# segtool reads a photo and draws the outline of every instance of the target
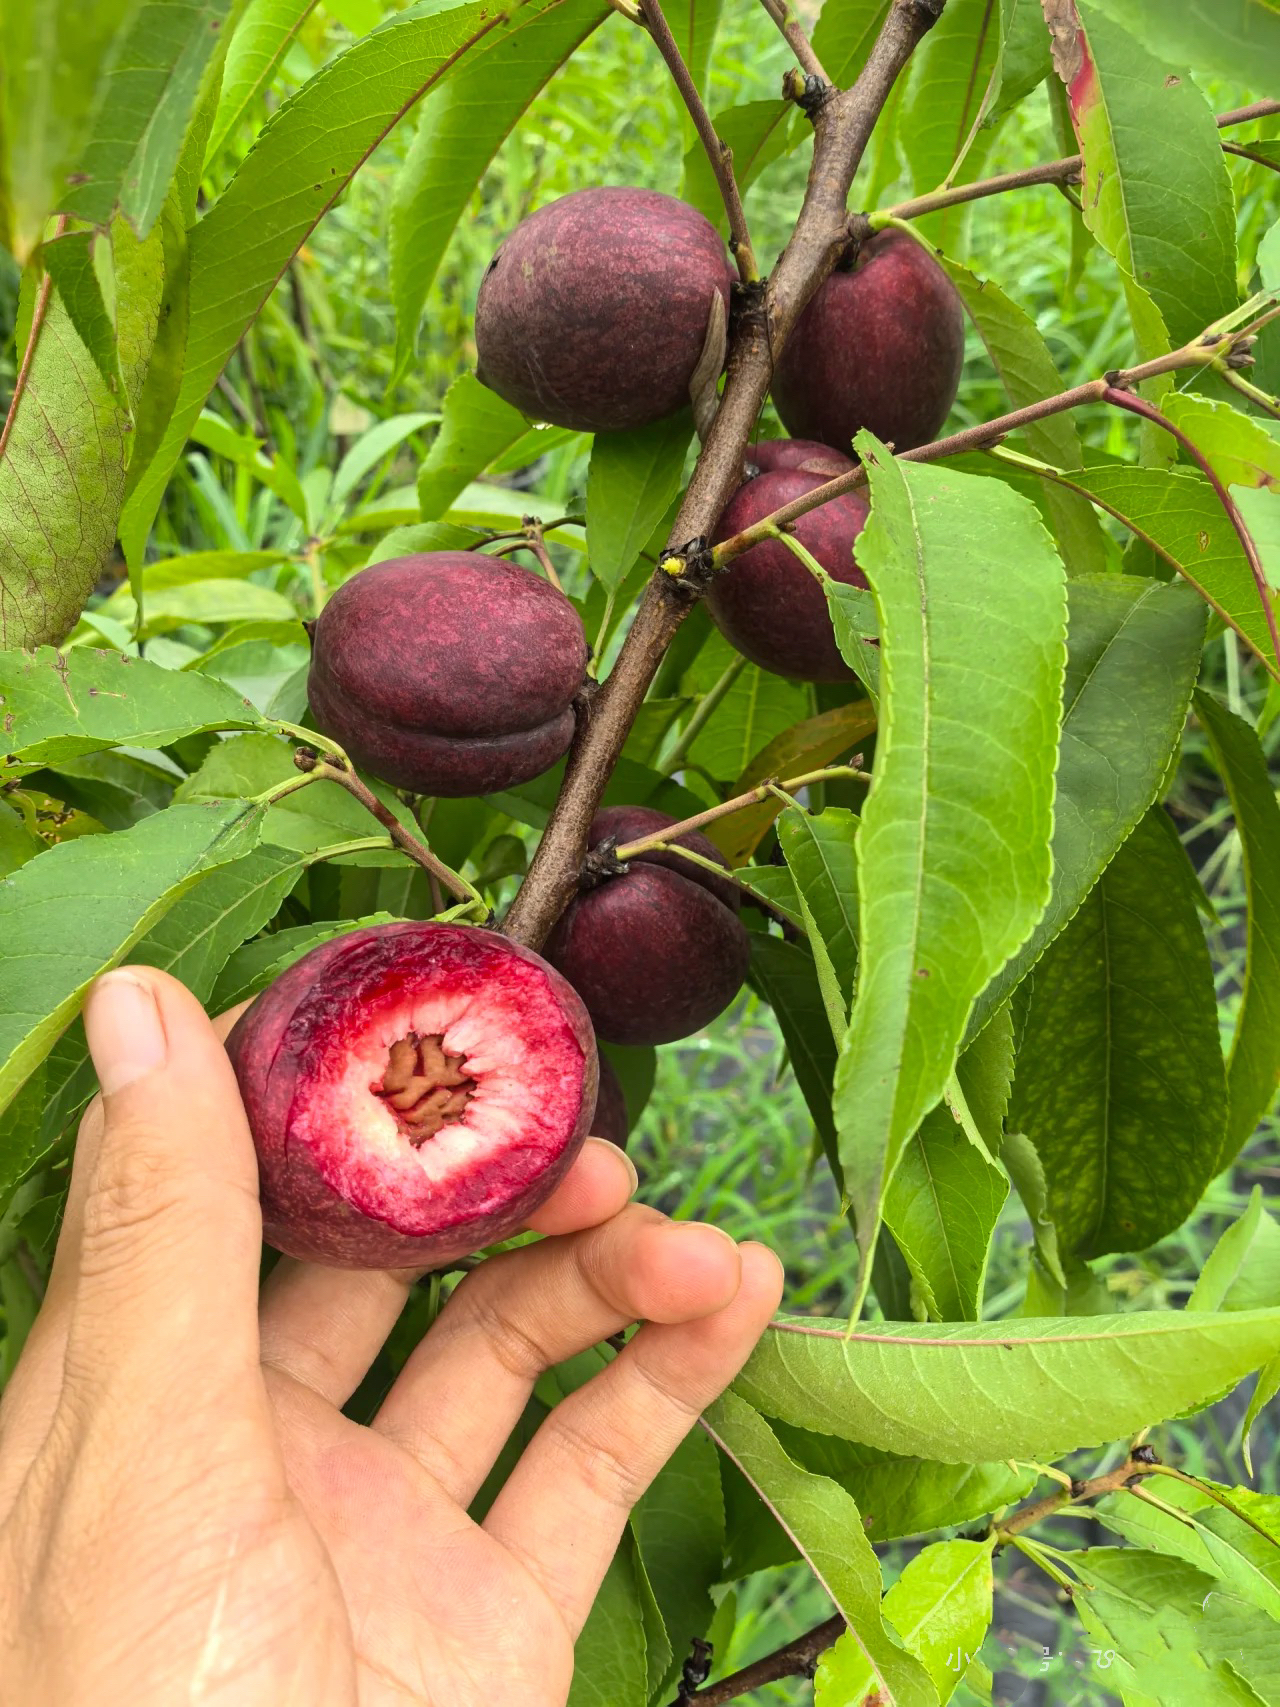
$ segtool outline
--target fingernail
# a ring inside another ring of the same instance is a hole
[[[737,1242],[725,1229],[712,1223],[701,1221],[674,1221],[670,1224],[677,1230],[692,1229],[709,1231],[714,1233],[724,1240],[736,1251],[738,1247]]]
[[[593,1135],[588,1142],[603,1146],[608,1153],[622,1161],[630,1175],[630,1194],[634,1195],[639,1186],[639,1176],[635,1164],[625,1150],[621,1148],[608,1139]]]
[[[163,1065],[167,1057],[167,1041],[161,1017],[150,987],[127,970],[117,970],[100,977],[91,988],[84,1015],[86,1034],[102,1092],[108,1097]]]

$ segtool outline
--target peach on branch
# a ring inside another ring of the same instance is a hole
[[[771,391],[779,416],[790,432],[847,450],[857,432],[865,427],[900,452],[934,440],[955,399],[963,367],[965,328],[961,300],[940,265],[921,243],[904,231],[890,229],[864,242],[852,270],[836,270],[818,289],[789,335],[774,371]]]
[[[536,211],[500,246],[483,277],[476,308],[477,373],[482,382],[528,416],[589,433],[637,428],[670,416],[690,402],[689,388],[701,360],[716,295],[727,313],[731,275],[722,238],[700,212],[675,198],[648,190],[600,187],[574,192]]]
[[[706,601],[713,620],[733,646],[752,662],[773,673],[811,682],[846,682],[854,675],[838,650],[824,589],[812,572],[780,539],[765,539],[739,555],[713,582]],[[854,558],[854,543],[869,514],[868,502],[859,490],[838,496],[799,517],[789,531],[832,578],[861,588],[868,585]],[[825,483],[832,475],[791,469],[762,474],[742,485],[728,504],[715,533],[716,543],[730,538]]]
[[[572,605],[554,586],[519,565],[475,552],[448,551],[415,555],[383,562],[352,577],[331,598],[316,624],[307,694],[317,728],[340,743],[357,763],[385,781],[427,796],[467,796],[496,792],[539,775],[566,753],[575,729],[572,702],[584,678],[588,653],[581,622]]]
[[[664,847],[631,858],[624,873],[605,876],[572,900],[546,943],[546,956],[578,991],[600,1037],[619,1044],[657,1044],[684,1038],[708,1023],[730,1003],[745,979],[750,957],[750,937],[738,917],[739,892],[732,882]],[[616,806],[598,811],[590,827],[589,849],[603,849],[656,834],[676,822],[666,814],[641,806]],[[679,845],[724,868],[724,858],[707,838],[693,831],[678,837]]]

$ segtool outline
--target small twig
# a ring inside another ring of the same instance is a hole
[[[750,806],[762,803],[773,793],[784,790],[790,804],[795,804],[790,798],[801,788],[828,780],[847,779],[870,783],[871,775],[853,766],[837,765],[815,770],[782,782],[770,779],[750,790],[650,835],[622,845],[615,850],[614,858],[623,863],[644,853],[667,847],[681,836],[700,829],[705,825]]]
[[[1238,371],[1223,366],[1219,371],[1220,376],[1226,383],[1257,406],[1272,418],[1280,419],[1280,399],[1269,394],[1243,377]]]
[[[832,82],[815,53],[805,31],[793,17],[787,0],[761,0],[765,10],[774,22],[789,45],[798,64],[807,74],[830,86]]]
[[[994,1532],[999,1542],[1011,1541],[1026,1530],[1069,1507],[1090,1503],[1111,1493],[1123,1490],[1142,1477],[1152,1474],[1160,1467],[1146,1455],[1139,1457],[1131,1454],[1117,1468],[1088,1480],[1076,1482],[1040,1499],[1028,1502],[1022,1506],[1011,1516],[995,1526]]]
[[[1082,170],[1082,157],[1078,154],[959,186],[942,188],[911,199],[885,210],[887,214],[904,219],[913,219],[941,209],[1017,189],[1042,184],[1066,185],[1079,182]],[[1218,128],[1222,129],[1280,112],[1280,101],[1262,101],[1249,106],[1219,115],[1216,120]],[[1248,154],[1247,148],[1225,141],[1222,146],[1226,151],[1238,154]],[[1255,155],[1248,155],[1266,166],[1273,163]],[[879,216],[871,215],[873,226]]]
[[[1210,366],[1240,341],[1238,334],[1225,334],[1207,343],[1202,339],[1147,362],[1068,389],[1060,393],[901,454],[899,461],[930,462],[988,447],[1013,432],[1058,413],[1092,403],[1116,401],[1111,392],[1128,397],[1129,393],[1120,389],[1181,368]],[[866,483],[866,468],[861,464],[797,498],[716,546],[711,555],[717,569],[724,568],[752,546],[772,537],[810,511]]]
[[[819,1657],[846,1631],[846,1621],[841,1615],[835,1615],[761,1659],[724,1678],[673,1703],[671,1707],[718,1707],[788,1677],[813,1677]]]
[[[548,581],[558,591],[563,592],[563,588],[545,543],[543,524],[536,516],[524,516],[523,521],[523,546],[535,557]]]
[[[1280,113],[1280,100],[1264,99],[1219,115],[1216,120],[1217,128],[1222,129]]]
[[[1235,500],[1204,454],[1185,433],[1148,401],[1130,392],[1109,385],[1104,395],[1106,401],[1152,422],[1170,433],[1197,465],[1210,483],[1239,540],[1256,586],[1266,619],[1274,656],[1280,668],[1280,638],[1270,586],[1256,545]]]
[[[460,901],[470,901],[483,908],[485,904],[479,891],[435,856],[363,782],[345,760],[322,759],[313,748],[302,746],[294,752],[294,762],[307,781],[314,778],[336,782],[355,798],[387,831],[393,843],[427,872],[434,875],[445,888]]]
[[[1280,161],[1273,160],[1250,149],[1246,146],[1224,141],[1221,145],[1224,152],[1249,160],[1274,172],[1280,172]]]
[[[747,286],[757,281],[759,277],[745,214],[732,166],[732,151],[721,142],[668,24],[659,0],[638,0],[645,24],[668,68],[689,113],[718,185],[729,224],[729,246],[734,256],[742,283]]]

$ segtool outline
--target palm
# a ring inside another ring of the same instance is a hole
[[[294,1417],[286,1432],[286,1455],[301,1507],[331,1560],[339,1594],[332,1598],[323,1584],[313,1613],[327,1622],[344,1614],[354,1658],[358,1707],[489,1707],[505,1698],[540,1707],[565,1701],[572,1669],[572,1638],[563,1618],[529,1569],[471,1519],[412,1455],[380,1435],[351,1422],[314,1394],[295,1388],[287,1404]],[[290,1440],[306,1446],[290,1459]]]

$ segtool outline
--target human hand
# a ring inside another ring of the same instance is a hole
[[[485,1261],[460,1284],[366,1429],[341,1415],[397,1318],[415,1274],[343,1271],[281,1260],[259,1296],[260,1223],[254,1149],[222,1039],[237,1014],[211,1024],[191,994],[162,972],[132,967],[98,981],[85,1011],[88,1039],[103,1091],[82,1122],[68,1204],[47,1296],[0,1406],[0,1700],[24,1707],[351,1707],[561,1706],[570,1688],[572,1649],[633,1505],[705,1407],[736,1374],[780,1300],[781,1267],[767,1249],[631,1204],[634,1173],[622,1152],[594,1138],[530,1225],[551,1238]],[[479,1525],[466,1513],[543,1371],[639,1319],[645,1323],[610,1366],[554,1409]]]

